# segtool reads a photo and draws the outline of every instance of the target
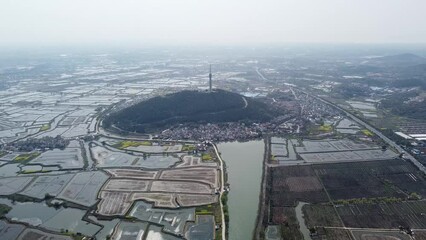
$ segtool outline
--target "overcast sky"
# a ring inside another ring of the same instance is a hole
[[[216,0],[8,0],[0,0],[0,45],[6,46],[19,45],[49,45],[100,44],[104,45],[137,44],[181,44],[185,45],[196,44],[223,45],[254,44],[279,44],[304,42],[313,43],[426,43],[426,0]]]

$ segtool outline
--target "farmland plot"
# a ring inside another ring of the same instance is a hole
[[[327,196],[323,188],[311,166],[287,166],[285,167],[277,167],[270,169],[272,181],[271,184],[271,195],[272,205],[277,207],[284,206],[295,206],[297,201],[310,202],[308,203],[327,202],[328,200]]]

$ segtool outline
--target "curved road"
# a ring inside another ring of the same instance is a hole
[[[426,174],[426,167],[422,164],[410,154],[403,149],[401,147],[378,130],[372,126],[362,120],[346,110],[338,106],[333,103],[314,95],[310,94],[299,89],[300,91],[317,99],[343,112],[350,118],[359,124],[375,134],[385,141],[390,146],[395,148],[399,153],[404,153],[405,158],[409,160],[420,170],[424,173]]]
[[[245,97],[243,96],[242,98],[245,104],[243,108],[243,109],[247,108],[248,104],[248,103]]]

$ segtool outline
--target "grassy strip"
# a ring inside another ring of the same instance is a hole
[[[31,153],[21,154],[15,157],[14,160],[14,161],[21,162],[27,162],[39,156],[41,154],[38,152],[33,152]]]
[[[27,174],[40,173],[44,173],[51,172],[51,170],[24,170],[19,173],[23,174]]]
[[[148,141],[122,141],[118,143],[113,145],[113,147],[120,149],[125,149],[129,147],[147,146],[152,146],[152,142]]]
[[[212,159],[212,157],[210,153],[203,153],[201,157],[202,159],[202,161],[211,161]]]
[[[2,204],[0,204],[0,217],[2,217],[8,213],[12,208],[6,205]]]
[[[50,124],[43,124],[40,129],[40,131],[46,131],[50,129],[51,128]]]
[[[195,145],[191,145],[185,144],[184,146],[183,144],[182,151],[190,152],[191,151],[197,150],[196,149]]]
[[[362,129],[362,133],[367,136],[371,137],[375,135],[370,131],[368,129],[364,129],[363,131]]]
[[[326,132],[331,132],[333,129],[331,125],[326,125],[324,124],[319,127],[319,131]]]
[[[376,198],[360,198],[341,200],[337,200],[333,202],[336,204],[341,204],[345,205],[352,204],[364,204],[383,203],[391,203],[402,202],[403,200],[404,199],[393,197],[380,197]]]

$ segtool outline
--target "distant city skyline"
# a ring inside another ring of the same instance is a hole
[[[79,0],[40,0],[36,1],[16,0],[2,0],[0,4],[0,46],[95,45],[134,45],[138,46],[151,45],[242,45],[298,43],[426,43],[426,16],[424,12],[426,0],[377,0],[373,1],[361,0],[288,0],[284,1],[272,0],[257,1],[251,0],[180,0],[147,0],[143,1],[129,0],[116,1],[106,0],[93,0],[89,1]]]

